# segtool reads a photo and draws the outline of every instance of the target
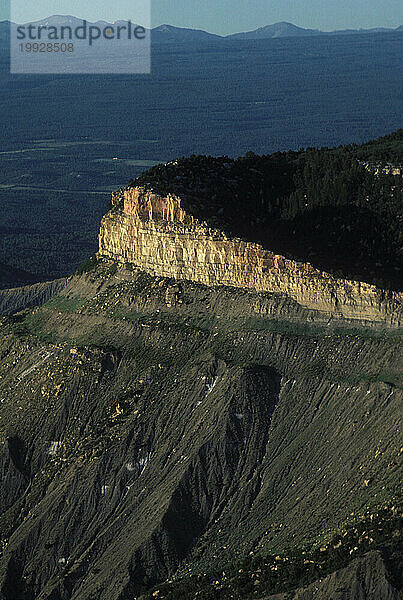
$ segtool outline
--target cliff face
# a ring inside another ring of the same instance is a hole
[[[338,279],[314,268],[311,264],[296,262],[270,252],[258,244],[232,237],[196,218],[187,211],[181,198],[173,194],[162,196],[142,187],[133,187],[113,194],[112,210],[103,218],[99,238],[99,256],[133,264],[141,269],[154,275],[189,280],[211,286],[225,285],[262,291],[286,294],[303,306],[312,309],[323,311],[337,317],[384,322],[389,325],[399,325],[402,294],[392,292],[387,293],[367,283]]]

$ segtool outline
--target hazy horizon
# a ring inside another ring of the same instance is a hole
[[[248,29],[236,31],[226,34],[221,34],[198,27],[193,27],[181,25],[177,25],[173,23],[163,22],[156,24],[152,22],[152,29],[158,28],[164,26],[168,26],[181,29],[203,30],[205,32],[224,37],[230,35],[246,32],[250,32],[272,26],[282,24],[286,24],[294,26],[301,29],[331,33],[338,31],[349,30],[368,30],[380,28],[394,30],[401,26],[401,22],[393,26],[379,25],[368,27],[362,26],[331,29],[327,29],[316,28],[312,26],[306,26],[290,21],[283,20],[264,24],[258,26],[253,29]],[[33,23],[57,17],[72,18],[93,23],[100,22],[113,23],[124,20],[121,18],[114,20],[108,20],[104,18],[99,18],[92,20],[87,17],[69,13],[52,13],[40,18],[21,20],[18,21],[9,17],[4,18],[1,12],[0,22],[10,21],[16,24],[21,24],[31,22]]]
[[[347,29],[396,28],[403,23],[403,9],[399,0],[389,0],[387,6],[380,0],[341,0],[335,5],[331,5],[325,0],[275,0],[269,3],[265,0],[249,0],[247,4],[234,6],[230,0],[217,0],[213,3],[205,2],[201,4],[195,0],[173,0],[169,3],[164,0],[151,0],[151,24],[152,28],[165,24],[183,28],[198,29],[222,36],[249,31],[281,22],[287,22],[305,29],[318,29],[325,32]],[[105,0],[87,0],[84,8],[80,0],[38,0],[35,4],[27,5],[26,0],[0,0],[0,20],[9,19],[17,23],[35,22],[47,18],[51,15],[75,15],[90,22],[103,21],[112,23],[116,21],[132,19],[142,11],[132,0],[120,0],[116,3],[110,3]]]

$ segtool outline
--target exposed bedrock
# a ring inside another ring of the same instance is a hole
[[[383,322],[388,325],[400,325],[402,293],[387,292],[367,283],[335,278],[329,274],[314,268],[310,263],[300,263],[275,254],[259,244],[230,236],[222,231],[211,227],[206,222],[195,218],[185,210],[180,197],[168,194],[164,197],[140,187],[126,189],[115,194],[112,201],[113,207],[103,218],[99,238],[99,256],[132,264],[154,275],[194,281],[210,286],[224,285],[285,294],[298,302],[302,306],[344,318]]]

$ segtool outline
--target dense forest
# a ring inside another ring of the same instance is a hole
[[[251,152],[236,160],[224,157],[193,156],[155,167],[131,181],[129,185],[143,185],[160,193],[173,192],[182,196],[191,212],[211,225],[223,228],[233,234],[263,243],[268,249],[302,261],[309,261],[315,266],[341,276],[375,283],[384,288],[399,288],[401,280],[402,256],[402,174],[392,174],[403,164],[403,129],[391,135],[366,144],[294,151],[258,156]]]

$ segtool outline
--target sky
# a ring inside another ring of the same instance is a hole
[[[396,27],[403,24],[403,0],[215,0],[113,0],[34,0],[0,0],[0,19],[12,18],[16,22],[26,22],[38,20],[54,14],[69,14],[92,21],[103,20],[110,22],[121,19],[131,19],[138,22],[137,15],[142,13],[148,1],[151,3],[152,25],[156,26],[165,23],[183,27],[198,28],[223,35],[240,31],[245,31],[280,21],[288,21],[305,28],[328,30],[349,28]]]

